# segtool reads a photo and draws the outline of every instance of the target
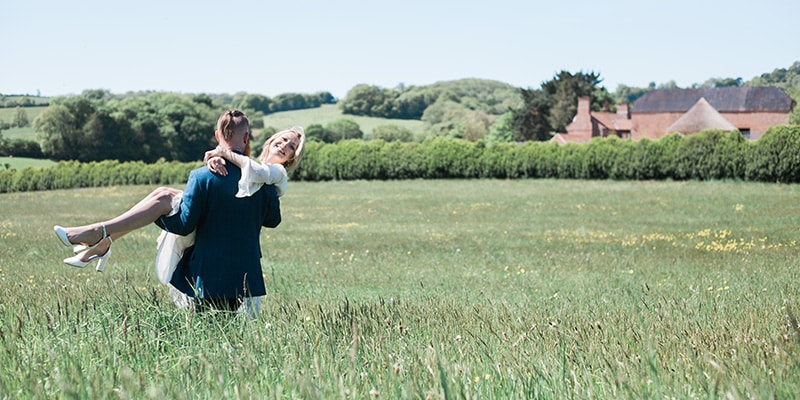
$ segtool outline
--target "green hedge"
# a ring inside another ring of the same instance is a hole
[[[38,168],[30,167],[19,170],[0,170],[0,193],[28,191],[123,185],[155,184],[170,185],[185,183],[190,171],[202,165],[198,162],[191,163],[169,162],[160,161],[153,164],[147,164],[140,162],[127,162],[109,161],[82,163],[75,161],[67,161],[48,168]]]
[[[615,138],[595,139],[586,144],[568,144],[561,146],[553,143],[531,142],[520,144],[501,143],[492,145],[450,138],[432,138],[420,143],[348,140],[332,144],[313,142],[307,144],[304,159],[290,179],[297,181],[416,179],[458,179],[481,178],[510,179],[541,178],[568,179],[661,180],[734,180],[791,183],[800,183],[800,125],[787,125],[771,128],[757,141],[747,141],[737,132],[706,131],[690,136],[671,135],[656,141],[650,140],[631,141]],[[0,193],[8,192],[138,184],[180,184],[185,182],[191,170],[202,164],[198,163],[159,162],[152,164],[110,161],[84,163],[74,162],[60,162],[51,168],[27,168],[20,170],[0,170]]]

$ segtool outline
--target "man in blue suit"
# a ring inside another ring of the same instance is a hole
[[[241,170],[232,163],[228,163],[226,176],[214,174],[205,166],[192,170],[183,194],[180,211],[173,216],[160,218],[155,224],[168,231],[182,236],[196,231],[195,245],[185,251],[170,283],[184,294],[194,298],[195,309],[200,311],[211,308],[235,311],[245,299],[267,294],[261,268],[260,231],[262,226],[274,228],[281,222],[280,205],[275,186],[265,185],[251,197],[236,198]],[[218,122],[215,137],[221,146],[241,154],[246,153],[249,148],[249,122],[241,111],[231,110],[223,113]]]

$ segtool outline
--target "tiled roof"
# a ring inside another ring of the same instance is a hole
[[[591,117],[607,128],[612,130],[619,131],[631,131],[631,120],[626,118],[626,116],[615,113],[607,112],[591,112]]]
[[[701,98],[705,98],[711,106],[720,112],[762,112],[766,111],[779,112],[790,112],[794,101],[780,89],[773,87],[731,87],[729,88],[678,89],[666,89],[650,91],[642,96],[633,103],[632,113],[686,112]]]

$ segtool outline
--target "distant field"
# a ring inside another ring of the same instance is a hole
[[[47,104],[51,101],[51,97],[43,97],[34,95],[24,94],[9,94],[0,94],[0,102],[5,105],[14,102],[29,102],[40,105]]]
[[[264,118],[264,123],[265,127],[273,127],[277,129],[284,129],[296,125],[305,127],[312,124],[319,124],[324,125],[339,118],[346,118],[355,121],[366,135],[370,134],[374,128],[380,125],[391,124],[402,126],[410,130],[415,134],[423,132],[428,124],[424,122],[416,120],[406,120],[390,119],[345,115],[340,111],[337,105],[325,105],[319,108],[281,112],[268,115]]]
[[[3,130],[1,133],[4,138],[11,139],[15,139],[19,138],[31,140],[36,140],[36,134],[33,129],[32,125],[33,121],[41,112],[47,108],[47,106],[42,106],[40,107],[25,107],[24,109],[27,114],[28,118],[31,123],[28,127],[22,128],[12,128],[8,130]],[[4,121],[8,123],[12,123],[16,108],[0,108],[0,121]]]
[[[36,159],[20,157],[0,157],[0,169],[22,169],[28,167],[49,167],[56,164],[54,161],[43,159]]]

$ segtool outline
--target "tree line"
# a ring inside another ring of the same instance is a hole
[[[0,108],[32,107],[41,106],[46,106],[49,102],[49,98],[44,98],[38,95],[8,95],[0,94]]]
[[[419,135],[396,125],[387,124],[366,135],[354,121],[344,118],[325,125],[313,124],[305,127],[309,138],[327,143],[350,139],[382,139],[386,141],[421,141],[429,137],[447,137],[492,143],[547,141],[557,132],[563,132],[576,113],[578,97],[591,97],[591,109],[613,111],[618,102],[632,102],[650,90],[676,88],[674,81],[659,85],[652,83],[643,88],[620,85],[612,94],[602,84],[602,79],[598,73],[560,71],[538,88],[519,88],[502,82],[478,79],[467,79],[439,82],[426,86],[399,86],[390,89],[367,85],[356,85],[338,104],[344,114],[395,119],[418,119],[428,123],[427,131]],[[225,108],[236,108],[247,112],[254,129],[263,129],[263,116],[270,113],[315,107],[338,102],[329,92],[310,94],[285,93],[274,97],[245,93],[213,95],[203,94],[190,95],[156,92],[135,92],[117,95],[104,90],[86,90],[79,96],[52,98],[48,108],[33,123],[41,138],[38,143],[22,140],[6,141],[0,136],[0,155],[43,157],[59,160],[71,159],[89,161],[104,159],[154,161],[160,159],[183,161],[196,159],[203,149],[213,145],[212,131],[216,116]],[[800,61],[790,67],[776,69],[747,81],[740,78],[713,78],[691,87],[756,86],[778,86],[796,100],[800,100]],[[20,106],[11,124],[0,124],[1,129],[29,122]],[[790,123],[800,124],[800,108],[796,106],[790,117]]]
[[[189,95],[160,92],[145,92],[114,95],[104,90],[88,90],[77,96],[51,98],[48,107],[33,121],[34,129],[41,135],[38,142],[20,139],[6,140],[0,134],[0,155],[11,155],[62,160],[95,161],[109,159],[124,161],[138,160],[150,163],[160,159],[180,161],[196,160],[204,151],[213,146],[216,120],[224,109],[233,108],[244,110],[250,118],[252,129],[263,128],[263,116],[269,113],[316,107],[336,101],[330,93],[301,94],[289,93],[271,97],[240,92],[232,96],[199,94]],[[30,123],[23,108],[18,107],[13,122],[14,126],[23,127]],[[4,124],[0,129],[12,127]]]

